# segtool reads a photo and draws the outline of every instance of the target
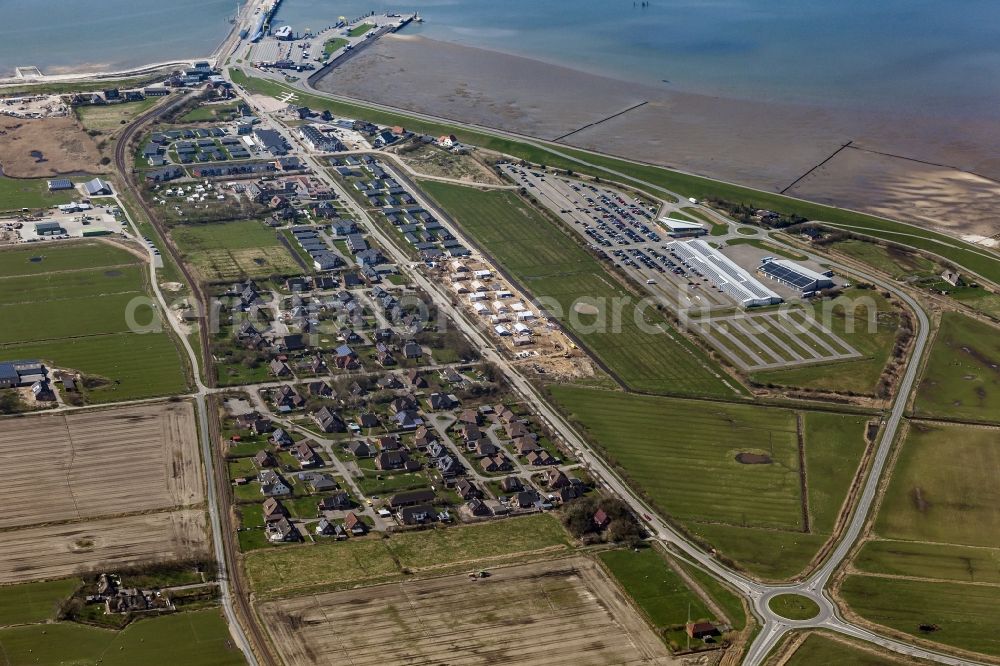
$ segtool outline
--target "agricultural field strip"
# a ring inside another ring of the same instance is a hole
[[[5,482],[0,492],[5,509],[0,519],[0,529],[22,528],[41,523],[78,520],[200,504],[204,498],[192,410],[189,405],[178,403],[172,405],[58,415],[29,416],[25,419],[0,421],[0,468],[5,469]],[[29,441],[43,442],[42,446],[26,454],[25,444]]]
[[[94,520],[86,522],[37,527],[5,532],[3,547],[0,551],[0,584],[65,577],[107,566],[123,567],[153,561],[185,560],[208,554],[206,513],[202,510],[183,509],[176,511]]]
[[[593,561],[575,558],[494,570],[491,578],[471,583],[465,575],[304,597],[262,604],[261,614],[290,666],[301,666],[345,659],[354,666],[413,663],[480,664],[484,663],[592,665],[658,663],[667,651]],[[560,649],[538,650],[538,646],[557,644]]]
[[[632,483],[642,487],[656,506],[683,521],[798,531],[802,529],[800,472],[798,465],[796,417],[792,410],[727,403],[690,402],[684,399],[620,394],[606,391],[559,385],[550,388],[557,404],[579,422],[598,445],[625,471]],[[767,453],[773,463],[764,465],[742,464],[734,459],[740,452]],[[665,424],[669,424],[671,435],[664,434]]]

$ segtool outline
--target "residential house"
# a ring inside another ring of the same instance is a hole
[[[427,381],[422,377],[417,369],[410,368],[412,369],[407,370],[406,375],[407,380],[410,386],[414,388],[427,388]]]
[[[436,465],[443,478],[448,479],[464,473],[464,469],[461,464],[454,456],[447,454],[437,458]]]
[[[497,455],[482,458],[479,463],[484,472],[493,473],[505,471],[509,471],[512,467],[511,463],[506,457],[501,454],[495,454]]]
[[[371,457],[372,451],[366,442],[359,440],[353,441],[347,446],[347,450],[353,455],[359,458],[366,458]]]
[[[272,542],[280,542],[297,541],[300,537],[296,528],[285,518],[283,517],[278,520],[267,524],[265,530],[268,540]]]
[[[394,418],[399,428],[406,430],[412,430],[423,424],[423,420],[416,411],[410,410],[401,410],[395,413]]]
[[[311,397],[331,397],[333,394],[333,390],[326,381],[318,380],[307,383],[307,391]]]
[[[329,496],[322,498],[317,506],[319,512],[328,511],[346,510],[352,506],[352,502],[350,496],[345,491],[340,491]]]
[[[469,500],[475,498],[482,498],[483,494],[480,489],[467,479],[462,478],[457,482],[455,488],[459,495],[465,500]]]
[[[526,491],[521,491],[512,496],[509,502],[512,508],[527,509],[533,507],[539,499],[537,492],[530,490],[524,490]]]
[[[507,437],[513,439],[529,435],[527,427],[522,423],[518,421],[513,421],[505,424],[504,427]]]
[[[276,407],[288,410],[293,409],[299,409],[305,406],[306,401],[292,386],[284,385],[275,391],[273,401]]]
[[[479,456],[494,456],[500,452],[500,449],[486,438],[483,438],[475,443],[475,453]]]
[[[393,509],[409,506],[414,506],[423,503],[429,503],[434,501],[436,497],[434,491],[427,489],[421,489],[397,493],[391,496],[388,500],[388,506]]]
[[[436,438],[432,430],[421,424],[415,431],[415,436],[414,445],[418,447],[427,447],[436,441]]]
[[[291,376],[291,371],[288,365],[284,362],[278,359],[272,359],[269,365],[271,374],[279,378]]]
[[[423,524],[432,521],[436,513],[431,505],[421,504],[422,505],[408,506],[403,508],[398,511],[399,520],[405,525],[410,525]]]
[[[380,421],[377,415],[373,412],[360,412],[356,418],[357,425],[365,429],[376,428],[380,426]]]
[[[563,471],[556,468],[550,468],[546,473],[545,480],[548,487],[552,489],[559,489],[571,485],[570,479]]]
[[[500,486],[503,491],[507,493],[519,492],[524,489],[524,485],[521,479],[515,476],[507,476],[500,482]]]
[[[532,466],[545,466],[558,464],[558,460],[553,457],[545,450],[540,449],[538,450],[529,452],[525,457],[527,463]]]
[[[394,451],[402,449],[402,444],[398,436],[394,435],[389,435],[385,436],[381,436],[376,440],[380,450],[385,451]]]
[[[272,453],[266,450],[261,450],[253,457],[254,464],[261,469],[277,466],[277,462]]]
[[[408,454],[404,451],[381,451],[375,457],[375,467],[379,470],[384,471],[404,469],[408,471],[416,471],[420,469],[420,465],[417,461],[410,459]]]
[[[305,442],[300,442],[291,447],[291,454],[299,464],[301,468],[305,468],[314,467],[320,464],[320,459],[314,450]]]
[[[340,416],[328,408],[324,406],[312,414],[311,417],[323,433],[342,432],[346,431],[346,424]]]
[[[269,440],[278,447],[288,447],[294,444],[292,437],[282,428],[276,428],[270,435]]]
[[[264,469],[259,472],[258,479],[261,485],[261,493],[266,497],[277,497],[291,494],[291,489],[281,476],[273,470],[269,469]]]
[[[454,403],[451,396],[440,392],[436,392],[429,395],[428,402],[432,411],[437,411],[451,409],[454,405]]]
[[[518,456],[525,456],[533,452],[541,451],[534,438],[529,436],[525,436],[523,437],[519,437],[513,440],[513,446]]]
[[[472,498],[464,505],[464,509],[471,517],[488,517],[493,515],[493,513],[489,507],[479,498]]]
[[[349,512],[344,519],[344,527],[354,535],[357,536],[361,536],[367,533],[368,529],[367,525],[358,515],[353,512]]]
[[[598,531],[604,530],[611,522],[610,518],[603,509],[599,508],[594,514],[592,519],[594,525]]]
[[[262,503],[262,512],[265,522],[272,522],[289,516],[288,512],[281,502],[281,501],[274,497],[269,497]]]

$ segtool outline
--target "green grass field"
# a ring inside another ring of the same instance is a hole
[[[930,355],[919,383],[913,409],[915,415],[947,417],[996,422],[1000,422],[1000,329],[957,313],[945,312],[942,317],[940,328],[933,342]]]
[[[894,666],[906,663],[902,660],[874,653],[859,646],[856,647],[843,640],[836,640],[819,633],[810,633],[799,647],[784,664],[788,666],[815,666],[819,664],[835,664],[855,666]]]
[[[659,511],[683,522],[687,528],[751,572],[773,579],[798,573],[828,537],[863,452],[865,419],[859,416],[808,412],[803,414],[811,532],[804,533],[795,413],[791,410],[750,405],[713,403],[595,390],[555,384],[549,389],[556,402],[566,411]],[[741,453],[767,454],[771,464],[742,464],[735,459]]]
[[[159,316],[150,308],[146,288],[146,272],[134,255],[113,246],[92,241],[29,248],[21,247],[0,252],[0,315],[5,324],[0,331],[0,358],[38,358],[60,368],[76,370],[99,380],[84,392],[88,402],[105,402],[184,392],[187,384],[180,354],[171,337],[165,332],[132,333],[126,314],[130,305],[139,304],[134,313],[134,322],[144,324]]]
[[[361,24],[349,29],[348,32],[349,36],[353,37],[357,37],[362,35],[366,33],[375,27],[373,23],[363,23]]]
[[[677,561],[678,565],[690,575],[727,615],[730,623],[736,631],[741,631],[746,626],[747,616],[741,596],[713,576],[697,568],[688,565],[682,561]]]
[[[17,211],[23,208],[37,209],[50,207],[59,204],[68,203],[78,196],[74,190],[63,190],[50,193],[47,187],[47,179],[18,179],[0,176],[0,211]]]
[[[880,537],[997,548],[1000,531],[1000,488],[997,484],[997,472],[1000,468],[1000,448],[996,430],[981,427],[914,423],[910,427],[896,464],[875,525],[875,530]]]
[[[463,186],[427,181],[421,184],[461,225],[470,236],[491,254],[534,296],[558,304],[561,322],[576,333],[587,347],[633,389],[653,392],[695,395],[733,396],[736,392],[722,381],[720,370],[699,350],[685,339],[654,311],[646,313],[645,320],[663,333],[646,332],[635,322],[644,316],[636,307],[637,299],[626,292],[593,256],[546,218],[513,193],[504,191],[483,191]],[[600,315],[579,314],[573,309],[579,298],[598,308]],[[619,327],[612,321],[616,303],[623,303]]]
[[[940,266],[935,262],[916,253],[905,251],[893,246],[886,246],[867,241],[852,239],[848,239],[832,244],[831,249],[841,252],[876,269],[886,273],[895,279],[900,279],[908,277],[924,277],[934,275],[940,272]]]
[[[996,620],[1000,615],[1000,587],[953,583],[946,583],[891,579],[881,577],[853,575],[845,579],[840,590],[842,596],[856,613],[869,620],[921,638],[990,655],[1000,655],[1000,634],[996,630]],[[937,631],[924,632],[920,630],[920,624],[937,625]]]
[[[900,312],[880,294],[873,290],[849,289],[831,308],[831,301],[820,301],[812,305],[814,316],[831,330],[854,347],[862,356],[855,360],[810,365],[755,373],[752,378],[760,384],[773,384],[786,387],[872,394],[887,363],[899,326]],[[853,328],[848,314],[853,311]]]
[[[301,272],[299,265],[277,238],[275,234],[258,221],[245,220],[239,221],[177,226],[171,229],[170,233],[185,259],[207,280],[225,280],[243,277],[262,277],[274,274],[297,274]]]
[[[646,548],[637,552],[629,550],[613,550],[600,553],[599,558],[628,594],[642,610],[654,626],[661,630],[670,626],[683,625],[689,617],[694,621],[705,620],[717,620],[703,602],[668,565],[655,548]]]
[[[74,110],[81,123],[86,129],[110,132],[124,127],[123,120],[127,123],[160,101],[159,97],[150,97],[145,100],[111,105],[80,106]]]
[[[338,102],[319,95],[305,94],[280,83],[249,76],[237,70],[230,70],[232,80],[252,92],[278,97],[288,92],[296,92],[299,102],[315,109],[328,109],[335,114],[361,118],[388,125],[402,124],[412,131],[434,135],[454,134],[461,142],[479,146],[532,162],[616,180],[648,190],[650,184],[699,199],[716,198],[843,226],[847,230],[852,230],[936,252],[957,264],[979,273],[994,282],[1000,282],[1000,255],[939,233],[866,214],[790,198],[771,192],[757,190],[663,168],[562,146],[558,146],[559,155],[543,147],[464,128],[442,122],[431,122],[404,114],[372,109],[366,105]]]
[[[372,538],[352,539],[343,543],[297,546],[251,552],[245,557],[245,567],[251,583],[259,598],[295,595],[313,591],[396,580],[409,573],[430,572],[451,573],[450,567],[473,569],[540,550],[567,548],[568,537],[559,522],[550,514],[536,514],[528,517],[508,519],[492,523],[396,534],[387,539]]]
[[[819,613],[819,606],[812,600],[807,597],[796,594],[783,594],[772,597],[768,603],[770,609],[782,617],[794,620],[807,620],[813,618]]]
[[[853,566],[860,571],[872,573],[969,582],[1000,584],[1000,549],[890,540],[876,540],[867,542],[853,561]]]
[[[62,579],[49,581],[20,584],[0,587],[0,626],[19,625],[46,621],[55,619],[61,603],[71,595],[81,585],[81,581],[76,579]]]
[[[348,44],[348,40],[340,37],[336,37],[326,41],[324,44],[324,53],[331,54],[342,48]]]
[[[106,666],[129,666],[139,663],[151,666],[164,666],[181,663],[193,666],[239,665],[245,663],[242,654],[233,646],[228,630],[219,610],[207,609],[139,620],[129,625],[123,631],[114,631],[78,624],[63,623],[30,625],[0,629],[0,648],[3,654],[3,663],[9,666],[34,665],[49,666],[102,664]]]
[[[188,112],[179,119],[178,122],[208,122],[220,120],[228,120],[237,110],[237,104],[233,103],[231,104],[204,104],[196,107]]]

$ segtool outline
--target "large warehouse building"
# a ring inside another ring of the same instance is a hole
[[[745,308],[775,304],[783,301],[780,296],[765,286],[748,272],[703,240],[675,241],[665,245],[688,269],[699,273],[706,277],[740,305]]]
[[[662,217],[659,221],[667,230],[668,235],[673,238],[695,237],[704,235],[708,232],[703,225],[699,223],[680,220],[667,217]]]
[[[805,297],[821,289],[832,287],[834,283],[832,270],[820,273],[788,260],[765,257],[756,272],[761,275],[797,290]]]

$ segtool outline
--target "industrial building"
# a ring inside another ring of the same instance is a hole
[[[707,278],[724,293],[732,298],[741,306],[745,308],[769,305],[782,302],[782,298],[776,293],[766,287],[748,272],[703,240],[674,241],[667,244],[666,248],[677,257],[686,269]]]
[[[662,225],[666,227],[668,236],[675,238],[687,238],[705,235],[707,232],[703,224],[664,217],[659,220]]]
[[[47,221],[45,222],[39,222],[35,224],[35,231],[36,235],[41,236],[62,235],[66,233],[62,226],[58,222],[52,221]]]
[[[799,291],[804,296],[810,295],[818,290],[834,286],[832,270],[821,273],[805,267],[792,261],[770,257],[765,257],[757,271],[757,273]]]

